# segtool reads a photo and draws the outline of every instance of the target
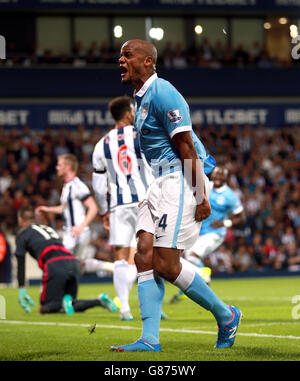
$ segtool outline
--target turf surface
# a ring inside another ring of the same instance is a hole
[[[0,288],[0,293],[6,300],[6,319],[0,319],[0,361],[9,361],[156,361],[300,361],[300,296],[297,303],[292,303],[292,298],[300,294],[300,277],[289,277],[213,280],[211,284],[212,289],[227,303],[239,306],[245,315],[238,332],[235,344],[231,349],[214,349],[217,332],[217,326],[211,314],[188,299],[184,299],[177,304],[167,304],[171,297],[178,289],[167,283],[163,309],[170,319],[161,321],[160,338],[163,352],[159,353],[118,353],[109,351],[110,345],[131,343],[141,335],[141,324],[138,305],[136,287],[131,292],[130,301],[134,318],[133,322],[123,322],[119,320],[119,313],[112,313],[98,306],[85,312],[67,316],[61,313],[57,314],[40,315],[38,311],[39,287],[27,287],[27,291],[36,303],[31,314],[27,314],[19,305],[17,300],[18,290],[13,288]],[[94,298],[101,292],[107,292],[112,298],[115,294],[112,283],[98,283],[80,285],[79,298],[89,299]],[[90,329],[96,322],[96,330],[90,334]]]

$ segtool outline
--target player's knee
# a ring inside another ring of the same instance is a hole
[[[176,264],[172,264],[172,267],[166,260],[162,260],[161,258],[158,260],[156,259],[153,264],[154,271],[161,277],[168,281],[173,283],[177,278],[181,270],[181,266],[180,263]]]
[[[139,238],[137,246],[137,252],[135,256],[135,258],[138,256],[144,258],[146,261],[152,258],[153,252],[153,235],[149,236],[145,234],[141,235],[143,236],[139,236]]]
[[[56,313],[60,311],[62,307],[60,302],[51,302],[51,303],[43,304],[45,305],[40,305],[40,313],[43,314],[52,313]]]
[[[141,256],[146,256],[150,254],[148,253],[152,251],[152,248],[147,245],[147,242],[142,241],[138,243],[137,248],[137,254]]]
[[[136,266],[139,272],[143,271],[147,271],[147,270],[152,268],[152,253],[147,252],[143,252],[143,254],[142,254],[139,252],[138,251],[135,255],[134,260]]]

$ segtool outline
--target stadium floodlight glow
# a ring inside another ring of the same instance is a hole
[[[269,22],[265,22],[264,24],[264,28],[268,30],[269,29],[271,29],[271,24]]]
[[[279,18],[278,22],[283,25],[287,24],[288,21],[286,17],[282,17],[280,18]]]
[[[194,29],[195,33],[198,35],[202,34],[203,30],[203,27],[200,25],[196,25]]]
[[[149,35],[151,38],[159,41],[163,39],[164,34],[164,30],[163,29],[158,27],[159,28],[151,28],[149,31]]]
[[[293,24],[291,25],[290,26],[290,35],[293,39],[294,38],[298,36],[298,29],[297,25]]]
[[[116,38],[118,38],[122,37],[123,33],[123,29],[122,26],[118,25],[117,24],[114,28],[114,37]]]

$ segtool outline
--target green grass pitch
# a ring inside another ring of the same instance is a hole
[[[7,361],[172,361],[300,361],[300,295],[300,277],[290,277],[227,279],[212,279],[211,288],[227,303],[239,306],[244,316],[233,347],[229,349],[214,349],[217,333],[217,326],[212,315],[188,299],[183,300],[177,304],[168,304],[169,299],[178,290],[172,285],[167,283],[163,309],[170,319],[161,321],[160,339],[162,347],[162,353],[118,353],[109,351],[111,345],[131,343],[141,335],[141,326],[136,287],[131,291],[130,300],[134,317],[133,322],[123,322],[119,320],[119,313],[111,313],[103,308],[97,307],[75,315],[56,314],[40,315],[38,311],[39,286],[27,287],[27,293],[37,302],[31,314],[27,314],[19,305],[17,300],[18,290],[14,288],[1,288],[0,293],[6,300],[6,319],[0,319],[0,361]],[[102,292],[107,292],[111,297],[116,296],[112,283],[80,284],[79,298],[92,299]],[[89,329],[96,322],[96,330],[90,335]]]

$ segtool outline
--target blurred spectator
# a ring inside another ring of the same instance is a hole
[[[174,69],[185,69],[188,67],[188,63],[187,61],[185,52],[183,48],[182,44],[177,44],[175,47],[173,56],[172,61],[172,65]]]
[[[273,266],[274,261],[278,252],[278,248],[274,243],[272,238],[271,237],[267,237],[264,244],[263,248],[262,264],[268,268]]]
[[[267,51],[265,50],[263,50],[257,60],[257,67],[263,69],[268,69],[274,67],[274,63],[271,59]]]
[[[300,252],[295,243],[289,243],[283,251],[277,256],[276,257],[274,261],[274,268],[275,270],[288,269],[291,271],[299,271],[300,269]]]
[[[218,249],[218,250],[214,252],[209,255],[210,264],[212,268],[212,273],[215,274],[219,272],[225,272],[230,274],[233,273],[234,269],[233,270],[232,256],[230,252],[226,247],[226,245],[221,245]]]
[[[235,253],[234,252],[233,259],[233,266],[235,270],[243,272],[247,272],[250,268],[252,264],[252,259],[251,254],[250,254],[246,245],[240,245]]]
[[[248,53],[249,54],[248,59],[249,57],[249,62],[251,62],[255,64],[260,56],[261,52],[261,47],[259,42],[257,41],[255,41],[252,46],[252,47],[249,48]]]
[[[163,49],[161,61],[163,66],[168,69],[172,68],[173,64],[174,51],[173,50],[172,43],[169,41],[168,41],[165,46],[164,51]]]
[[[292,227],[291,226],[287,226],[281,238],[281,240],[282,244],[288,246],[290,244],[294,244],[295,242],[295,235]]]
[[[0,170],[4,169],[7,165],[8,160],[7,157],[7,150],[5,146],[0,143]],[[4,145],[4,140],[3,143]]]
[[[0,172],[0,194],[3,194],[9,187],[11,183],[12,179],[12,177],[9,170],[6,168],[5,168],[1,171]]]
[[[247,65],[249,61],[249,57],[248,53],[244,47],[243,44],[239,44],[236,49],[234,55],[234,61],[236,66],[240,68],[247,66]]]

